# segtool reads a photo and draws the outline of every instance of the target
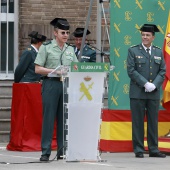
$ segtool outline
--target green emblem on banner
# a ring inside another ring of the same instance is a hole
[[[85,62],[81,63],[77,62],[72,62],[71,65],[71,72],[109,72],[110,70],[110,64],[108,63],[89,63]]]

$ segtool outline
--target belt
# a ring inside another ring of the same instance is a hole
[[[59,77],[49,77],[45,76],[45,77],[42,78],[44,79],[48,79],[52,80],[61,81],[61,78]]]

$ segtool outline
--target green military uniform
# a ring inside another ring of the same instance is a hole
[[[83,49],[81,58],[80,62],[96,62],[96,51],[86,44],[85,45]],[[78,56],[80,52],[81,51],[77,49],[75,45],[74,47],[75,53],[77,57],[78,57]]]
[[[22,54],[20,58],[19,64],[18,65],[15,70],[14,77],[14,81],[15,83],[24,82],[36,82],[40,81],[40,79],[41,75],[35,73],[35,66],[34,62],[38,51],[39,46],[41,45],[40,42],[44,42],[46,40],[46,36],[39,34],[35,31],[33,31],[27,36],[31,37],[31,44]]]
[[[57,139],[58,149],[62,148],[63,146],[63,85],[59,78],[47,78],[47,77],[43,80],[42,87],[43,111],[43,119],[42,136],[42,140],[41,144],[42,148],[42,155],[50,156],[51,152],[51,145],[53,133],[54,126],[54,122],[57,121]],[[42,45],[40,48],[35,61],[35,64],[47,68],[55,69],[57,67],[61,65],[70,65],[72,61],[73,62],[77,62],[78,61],[76,55],[75,55],[73,47],[66,44],[64,45],[63,50],[60,49],[55,39],[53,39],[53,40]],[[62,154],[62,152],[58,154]]]
[[[149,56],[142,45],[143,44],[139,44],[128,49],[127,67],[127,71],[130,78],[130,91],[129,95],[130,99],[130,104],[132,115],[132,136],[134,152],[137,153],[141,152],[142,154],[144,151],[144,117],[146,111],[147,121],[147,130],[148,148],[150,153],[159,153],[158,146],[158,114],[160,99],[160,88],[163,82],[165,73],[165,64],[162,52],[162,50],[155,46],[151,46],[151,56]],[[149,92],[145,92],[144,85],[148,82],[153,83],[156,87],[155,91]],[[147,108],[147,110],[144,109]]]
[[[40,81],[40,77],[41,75],[35,73],[35,66],[34,62],[37,54],[36,50],[31,46],[29,46],[22,54],[20,58],[19,64],[17,66],[14,73],[14,81],[15,83],[24,82],[35,82]]]

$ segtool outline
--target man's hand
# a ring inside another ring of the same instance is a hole
[[[153,92],[151,91],[155,90],[156,86],[152,83],[148,82],[144,85],[145,89],[145,92]]]

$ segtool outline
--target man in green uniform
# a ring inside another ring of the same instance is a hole
[[[24,82],[39,82],[40,80],[41,75],[35,73],[35,66],[34,62],[38,52],[39,48],[46,39],[46,36],[39,34],[35,31],[33,31],[27,36],[31,37],[31,44],[22,54],[20,58],[19,64],[17,66],[15,70],[14,77],[14,81],[15,83]]]
[[[142,42],[141,44],[128,48],[127,67],[127,71],[130,78],[130,94],[129,92],[130,100],[130,105],[132,116],[132,136],[134,153],[137,158],[143,158],[144,148],[144,118],[146,114],[147,120],[147,140],[149,152],[149,157],[159,157],[163,158],[167,156],[158,150],[158,114],[160,102],[160,88],[164,80],[165,71],[166,71],[164,59],[161,49],[153,45],[152,42],[155,37],[155,32],[160,32],[156,25],[150,24],[144,24],[140,29]]]
[[[54,126],[54,122],[57,121],[57,143],[58,147],[57,158],[59,159],[62,154],[63,154],[62,150],[63,146],[63,85],[60,76],[63,74],[59,71],[55,72],[59,77],[48,77],[48,74],[52,72],[56,67],[63,65],[69,66],[73,62],[78,62],[76,55],[75,55],[73,47],[66,44],[69,37],[69,24],[67,20],[62,18],[56,18],[49,23],[54,26],[54,34],[55,38],[51,41],[43,44],[40,48],[37,56],[35,62],[35,71],[39,74],[44,75],[42,86],[43,111],[43,116],[42,135],[42,139],[41,143],[42,153],[40,161],[48,161],[51,153],[51,145],[53,133]]]
[[[82,54],[80,62],[96,62],[96,51],[88,45],[87,46],[86,42],[83,48]],[[73,46],[75,51],[76,56],[78,57],[80,53],[80,50],[83,36],[84,30],[84,28],[76,28],[74,32],[73,31],[73,35],[75,38],[75,45]],[[87,29],[86,35],[90,35],[88,34],[92,33],[88,30]],[[86,40],[87,42],[87,37]]]

